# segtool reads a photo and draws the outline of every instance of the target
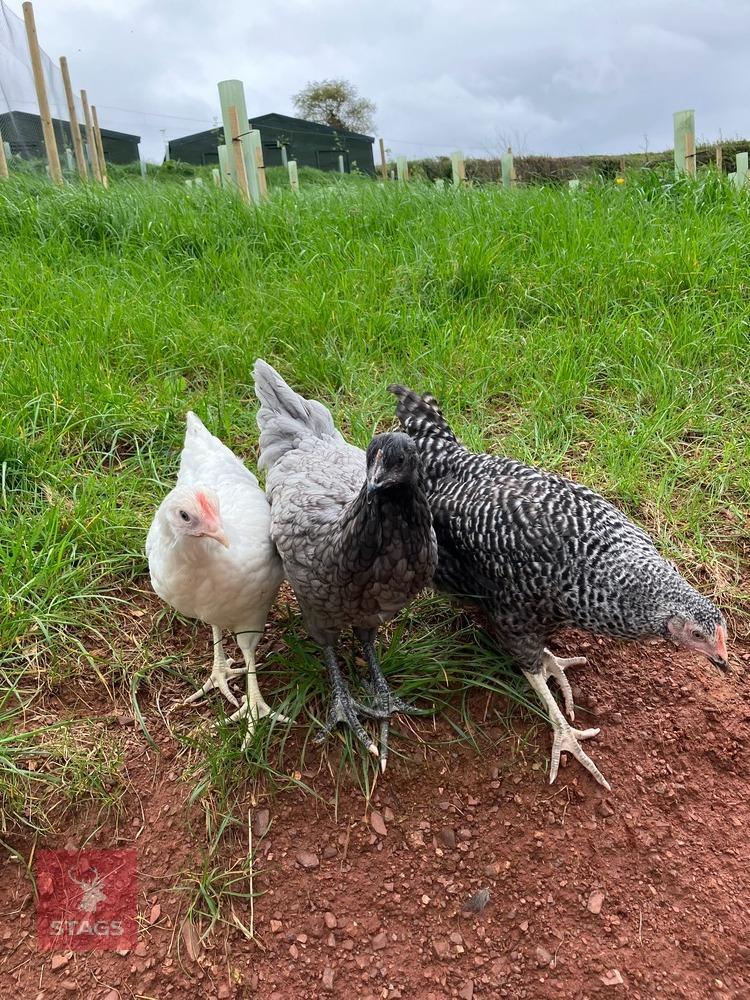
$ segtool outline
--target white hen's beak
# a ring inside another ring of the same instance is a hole
[[[221,526],[217,525],[214,529],[205,532],[205,537],[211,537],[224,547],[228,549],[230,546],[229,540],[225,532]]]

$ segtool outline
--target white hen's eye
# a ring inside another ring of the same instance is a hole
[[[188,522],[190,521],[190,517],[188,513],[184,510],[180,510],[179,513],[183,521]]]

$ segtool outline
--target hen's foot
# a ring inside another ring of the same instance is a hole
[[[231,658],[222,662],[214,663],[210,676],[199,690],[182,700],[181,705],[185,706],[197,702],[213,689],[217,689],[235,708],[239,707],[239,702],[229,687],[229,682],[247,673],[247,667],[233,668]]]
[[[290,721],[288,717],[270,708],[261,695],[251,699],[245,696],[238,710],[228,717],[227,723],[235,723],[247,717],[247,727],[241,750],[245,750],[252,740],[257,723],[260,719],[268,717],[277,722],[285,723]]]
[[[599,728],[583,730],[576,729],[570,726],[563,719],[563,723],[560,727],[553,724],[554,732],[549,774],[550,785],[557,778],[561,752],[568,752],[594,777],[597,782],[610,791],[611,787],[595,764],[582,749],[579,740],[589,739],[597,736],[600,732]]]
[[[600,729],[577,730],[570,726],[549,689],[542,669],[535,670],[523,670],[524,675],[536,692],[546,709],[554,732],[550,771],[550,783],[554,782],[558,772],[561,752],[569,752],[606,790],[611,790],[609,784],[602,774],[580,746],[578,740],[591,738],[599,734]]]
[[[382,718],[382,713],[378,713],[375,709],[357,703],[351,696],[347,689],[335,691],[329,710],[327,720],[321,732],[315,738],[315,742],[319,744],[340,724],[347,725],[364,748],[374,756],[379,756],[378,749],[370,736],[364,728],[360,720],[359,715],[371,718]]]
[[[574,704],[571,686],[564,671],[569,667],[585,665],[587,661],[585,657],[561,658],[554,656],[549,649],[545,649],[543,660],[543,674],[544,678],[554,677],[562,693],[566,712],[571,722],[575,720]]]

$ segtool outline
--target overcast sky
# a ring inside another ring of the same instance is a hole
[[[747,97],[750,0],[483,0],[263,0],[222,0],[35,0],[39,42],[52,58],[67,54],[76,87],[86,87],[99,109],[101,126],[142,134],[147,158],[160,156],[160,129],[170,138],[209,128],[219,113],[216,82],[235,77],[245,82],[249,114],[294,113],[291,98],[309,79],[346,77],[377,104],[376,129],[394,154],[431,155],[461,148],[469,155],[493,154],[510,141],[517,151],[550,154],[654,150],[671,146],[672,111],[693,106],[699,140],[750,135],[750,102]],[[5,0],[20,16],[21,0]]]

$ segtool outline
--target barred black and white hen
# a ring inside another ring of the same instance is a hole
[[[360,721],[360,716],[380,719],[380,764],[384,771],[387,759],[389,718],[395,712],[414,711],[391,693],[380,667],[374,645],[378,627],[392,619],[431,579],[438,554],[416,446],[405,433],[377,434],[365,452],[347,443],[334,425],[330,412],[320,403],[303,397],[290,388],[273,368],[259,359],[255,366],[255,390],[261,405],[257,418],[260,431],[260,468],[267,468],[267,494],[271,504],[271,532],[311,637],[323,648],[333,695],[325,733],[340,723],[348,725],[363,745],[378,757],[378,750]],[[368,707],[354,701],[337,663],[336,644],[341,631],[352,627],[363,648],[370,669],[374,703]]]
[[[573,699],[565,668],[585,663],[585,658],[559,659],[545,646],[553,632],[561,626],[576,626],[594,633],[629,639],[659,636],[701,653],[721,669],[727,669],[727,635],[724,617],[711,601],[699,594],[658,552],[649,536],[608,501],[584,486],[503,457],[471,453],[457,440],[434,399],[396,385],[388,388],[398,397],[397,413],[402,425],[417,445],[423,465],[439,553],[434,586],[484,610],[498,626],[498,641],[520,668],[544,704],[554,731],[549,782],[555,781],[561,752],[568,751],[606,788],[609,784],[578,742],[598,734],[598,729],[576,730],[566,721],[546,683],[553,676],[561,688],[570,721],[574,719]]]

